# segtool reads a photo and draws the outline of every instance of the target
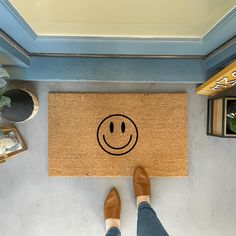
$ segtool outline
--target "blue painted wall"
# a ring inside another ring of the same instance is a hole
[[[32,57],[30,68],[12,67],[10,66],[6,67],[12,80],[13,79],[35,81],[77,81],[86,82],[90,81],[103,82],[150,82],[173,83],[201,83],[205,81],[205,69],[203,60],[197,59],[123,59],[87,58],[52,57]]]

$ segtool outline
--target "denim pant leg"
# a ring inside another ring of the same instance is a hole
[[[151,207],[149,203],[145,202],[143,202],[139,205],[138,210],[138,219],[137,232],[137,236],[168,236],[168,234],[165,230],[161,223],[157,217],[156,213],[154,211]]]
[[[106,235],[107,236],[121,236],[121,233],[119,229],[115,227],[110,228],[107,232]]]

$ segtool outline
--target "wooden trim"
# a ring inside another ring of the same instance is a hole
[[[212,77],[207,81],[196,89],[196,93],[202,95],[213,96],[221,92],[226,90],[226,89],[230,88],[236,84],[236,60],[222,70]],[[234,76],[231,74],[235,72],[235,76]],[[216,86],[219,86],[219,88],[215,89]],[[234,83],[232,82],[235,81]]]

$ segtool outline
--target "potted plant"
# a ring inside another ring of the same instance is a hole
[[[213,136],[228,138],[236,138],[236,97],[234,96],[229,96],[221,95],[223,96],[218,96],[209,98],[208,101],[208,115],[207,130],[207,134]]]
[[[3,118],[9,121],[16,122],[23,122],[32,119],[37,113],[39,108],[38,99],[32,93],[25,89],[14,89],[6,90],[7,84],[6,79],[5,81],[4,77],[9,78],[9,76],[7,72],[4,68],[0,67],[0,110],[1,118]]]
[[[3,108],[6,106],[10,107],[10,102],[11,102],[10,98],[3,95],[4,94],[7,83],[5,79],[2,78],[6,77],[4,78],[9,78],[9,75],[7,71],[1,66],[0,67],[0,112],[1,116],[0,118],[2,118],[2,113],[1,113]]]
[[[236,100],[232,101],[229,105],[227,109],[227,127],[232,133],[236,134]]]

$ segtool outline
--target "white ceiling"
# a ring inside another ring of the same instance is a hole
[[[152,37],[197,38],[201,37],[205,34],[236,5],[236,0],[142,0],[121,0],[117,1],[111,0],[21,0],[10,0],[11,3],[38,35],[86,36],[121,37]]]

